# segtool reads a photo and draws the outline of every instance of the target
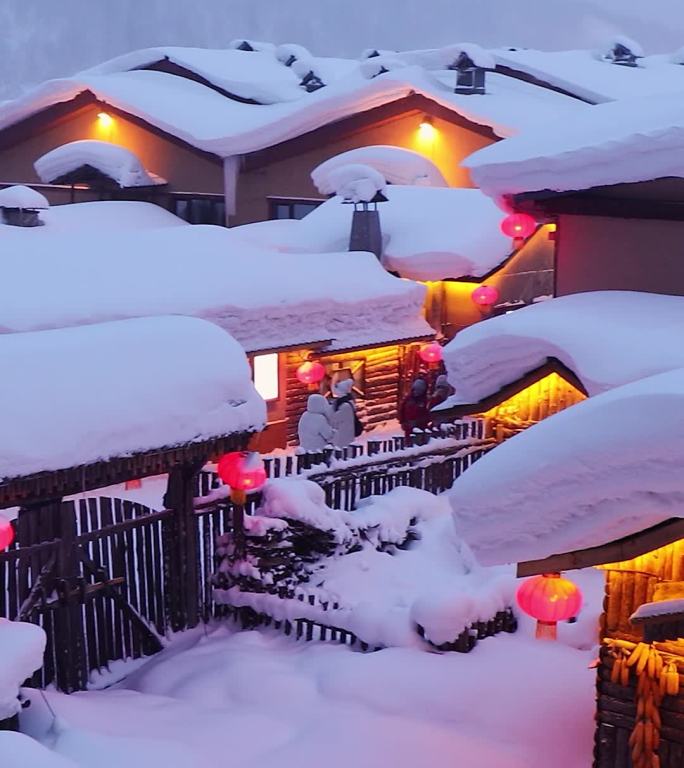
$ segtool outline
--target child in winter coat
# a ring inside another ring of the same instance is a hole
[[[429,423],[429,415],[427,393],[427,384],[424,379],[418,378],[412,384],[410,393],[402,402],[399,409],[399,420],[406,436],[409,437],[415,428],[423,430],[427,428]]]
[[[334,432],[333,442],[336,447],[345,447],[351,444],[356,436],[356,414],[352,396],[353,382],[350,378],[337,383],[333,389],[334,398],[332,402],[330,419]]]
[[[334,434],[330,421],[330,408],[324,396],[317,394],[311,394],[307,402],[307,409],[302,415],[298,424],[299,446],[307,452],[319,452],[332,442]]]

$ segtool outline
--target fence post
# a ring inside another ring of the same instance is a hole
[[[196,477],[205,462],[200,462],[193,464],[180,464],[173,468],[169,474],[167,490],[164,500],[164,506],[174,512],[174,516],[164,523],[165,554],[164,563],[164,571],[166,607],[172,630],[178,631],[187,627],[195,627],[199,622],[199,604],[200,598],[198,557],[199,559],[198,536],[198,527],[194,512],[193,491],[196,484]]]

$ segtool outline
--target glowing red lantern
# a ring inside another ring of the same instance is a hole
[[[14,529],[10,522],[4,518],[0,517],[0,550],[8,548],[14,540]]]
[[[319,361],[306,361],[299,366],[296,371],[296,377],[301,383],[310,386],[314,386],[320,382],[324,377],[326,372],[325,368]]]
[[[422,346],[419,350],[419,355],[422,361],[429,364],[439,363],[443,357],[443,353],[441,345],[435,341]]]
[[[501,223],[501,229],[503,233],[509,237],[516,239],[526,239],[532,235],[536,229],[536,220],[531,216],[524,213],[512,213],[505,217]]]
[[[230,487],[232,491],[245,492],[258,490],[265,484],[267,477],[266,472],[259,454],[255,452],[232,452],[222,456],[217,465],[217,471],[222,481]]]
[[[499,292],[495,287],[487,285],[480,285],[472,291],[471,296],[472,301],[479,307],[487,308],[493,306],[499,300]]]
[[[562,577],[557,572],[533,577],[523,582],[517,590],[517,603],[523,611],[537,620],[537,627],[536,634],[537,638],[556,639],[557,633],[557,622],[566,620],[577,615],[582,605],[582,594],[578,587],[572,582]]]

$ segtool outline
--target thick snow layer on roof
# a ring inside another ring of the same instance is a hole
[[[604,544],[639,532],[671,518],[684,517],[684,369],[678,369],[627,384],[580,403],[537,424],[494,449],[459,478],[448,493],[454,513],[457,530],[484,564],[524,561]]]
[[[0,721],[10,718],[20,710],[18,698],[19,688],[27,678],[43,665],[43,656],[46,640],[45,633],[41,627],[28,623],[11,621],[0,617]]]
[[[616,64],[602,57],[601,53],[587,50],[545,51],[522,49],[492,51],[498,65],[509,67],[569,92],[592,103],[600,103],[608,101],[684,91],[684,70],[669,57],[661,56],[650,56],[639,60],[636,68]]]
[[[323,187],[328,187],[325,183],[331,170],[349,164],[362,164],[370,166],[383,175],[387,182],[398,185],[414,185],[444,187],[449,186],[440,170],[431,160],[421,153],[400,147],[385,145],[379,145],[355,148],[339,154],[323,162],[312,171],[311,176],[315,186],[324,194],[328,194]]]
[[[365,253],[287,254],[247,246],[224,227],[198,225],[111,232],[104,239],[97,230],[30,237],[32,230],[6,227],[0,228],[4,272],[0,287],[0,332],[35,330],[162,314],[192,315],[207,318],[229,331],[248,350],[265,349],[332,339],[336,348],[377,343],[433,334],[422,315],[424,287],[389,275],[373,255]]]
[[[15,185],[0,190],[0,208],[40,210],[48,209],[50,207],[47,199],[41,194],[35,190],[24,185]]]
[[[508,140],[478,151],[463,163],[470,168],[474,180],[483,190],[494,196],[547,189],[556,191],[579,190],[597,186],[642,181],[671,176],[684,177],[684,99],[669,95],[619,101],[596,106],[578,114],[570,121],[560,116]]]
[[[323,194],[336,194],[346,201],[355,203],[370,202],[385,188],[386,182],[382,174],[372,167],[368,165],[357,163],[350,163],[329,168],[326,172],[320,175],[318,189]]]
[[[3,362],[3,374],[0,378],[0,420],[3,436],[0,448],[0,478],[8,478],[81,465],[114,457],[263,428],[266,407],[254,387],[245,354],[237,342],[217,326],[193,317],[153,317],[41,332],[0,335],[0,357]],[[57,287],[65,281],[53,282],[54,292],[69,300]]]
[[[252,152],[292,138],[338,120],[412,95],[421,94],[476,124],[490,127],[498,136],[508,136],[562,111],[569,118],[590,107],[574,99],[519,80],[488,72],[486,96],[454,95],[455,72],[429,72],[419,66],[408,66],[368,80],[357,66],[327,86],[294,101],[262,105],[246,104],[226,97],[212,89],[191,80],[156,71],[131,71],[102,74],[83,73],[75,78],[49,81],[19,98],[0,106],[0,130],[53,104],[70,100],[84,91],[90,91],[101,100],[135,116],[199,148],[223,157]]]
[[[491,199],[476,189],[470,189],[392,185],[385,188],[384,193],[389,201],[378,204],[384,251],[383,263],[387,269],[413,280],[437,280],[468,276],[479,277],[501,264],[510,254],[510,239],[502,234],[499,225],[504,215]],[[287,251],[329,252],[348,249],[353,207],[337,197],[327,201],[299,221],[266,222],[233,228],[232,235],[251,243]]]
[[[168,227],[187,227],[191,225],[160,206],[152,203],[136,201],[112,200],[114,201],[95,201],[55,206],[40,215],[46,226],[35,229],[35,233],[48,237],[56,232],[118,232],[126,230],[157,229]]]
[[[156,63],[166,61],[184,68],[233,95],[243,99],[249,99],[264,104],[295,100],[302,97],[306,92],[299,86],[299,78],[279,61],[272,50],[241,51],[233,48],[221,49],[211,49],[176,47],[158,47],[134,51],[103,63],[81,74],[88,75],[99,75],[117,73],[144,68]]]
[[[684,366],[684,348],[680,342],[684,318],[684,297],[620,291],[600,291],[566,296],[546,301],[478,323],[460,332],[443,350],[451,384],[457,389],[452,403],[476,403],[543,364],[550,357],[557,358],[575,373],[591,395],[661,372]]]
[[[114,181],[122,188],[153,186],[167,183],[164,179],[146,170],[137,156],[126,148],[109,142],[96,140],[78,140],[57,147],[38,158],[34,163],[34,167],[40,179],[46,183],[51,183],[85,166],[90,166]]]

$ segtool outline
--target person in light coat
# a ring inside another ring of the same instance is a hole
[[[325,397],[319,394],[311,394],[307,402],[307,409],[302,415],[298,424],[298,434],[300,447],[308,452],[319,452],[332,442],[334,433],[330,421],[330,407]]]
[[[353,384],[353,379],[346,379],[337,383],[333,388],[334,398],[332,402],[330,419],[334,432],[333,442],[336,447],[342,448],[351,444],[356,436],[356,414],[352,396]]]

